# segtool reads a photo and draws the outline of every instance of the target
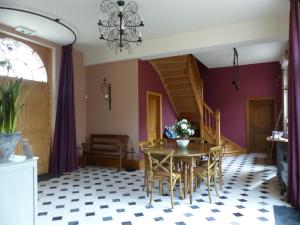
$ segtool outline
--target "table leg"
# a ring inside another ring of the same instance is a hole
[[[189,168],[190,172],[189,180],[189,184],[190,200],[190,204],[192,204],[192,200],[193,188],[193,169],[194,159],[195,158],[191,157]]]
[[[186,198],[187,188],[188,180],[187,175],[188,177],[187,170],[187,162],[184,162],[184,200]]]

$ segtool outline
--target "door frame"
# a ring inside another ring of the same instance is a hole
[[[160,129],[159,135],[160,137],[158,138],[162,138],[162,94],[157,92],[149,91],[147,91],[146,100],[146,113],[147,117],[146,115],[147,131],[147,141],[148,139],[148,133],[149,127],[148,118],[149,106],[148,102],[149,100],[149,96],[151,95],[157,97],[159,97],[159,105],[160,109],[158,110],[160,110],[159,115],[160,113],[159,129]]]
[[[249,153],[250,141],[250,111],[249,113],[250,105],[250,101],[257,100],[273,100],[274,102],[274,123],[276,126],[277,112],[277,106],[276,97],[247,97],[246,100],[246,131],[247,133],[246,138],[247,144],[246,148],[246,152]]]

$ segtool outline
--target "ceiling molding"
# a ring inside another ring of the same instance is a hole
[[[105,46],[78,48],[85,54],[85,65],[91,65],[117,61],[136,58],[150,59],[185,54],[192,54],[216,50],[221,48],[237,46],[238,45],[248,45],[274,41],[284,41],[288,40],[288,14],[287,16],[262,18],[254,20],[227,25],[204,29],[192,32],[183,33],[165,37],[148,40],[144,40],[143,45],[137,47],[133,47],[133,53],[129,54],[126,52],[116,54]]]

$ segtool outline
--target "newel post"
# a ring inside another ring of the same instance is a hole
[[[220,112],[221,111],[217,110],[215,112],[215,116],[216,132],[216,144],[217,146],[221,144],[221,135],[220,131],[221,133],[220,128]]]

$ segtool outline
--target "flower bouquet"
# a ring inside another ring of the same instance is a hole
[[[176,122],[173,127],[174,131],[179,139],[177,140],[176,141],[180,149],[186,149],[188,145],[189,141],[187,138],[195,134],[195,130],[193,126],[190,122],[185,119],[183,119]]]

